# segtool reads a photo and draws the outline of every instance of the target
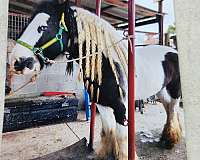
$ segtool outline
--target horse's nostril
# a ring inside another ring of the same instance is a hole
[[[14,69],[17,71],[21,71],[25,68],[23,64],[22,62],[21,64],[21,61],[16,60],[14,64]]]
[[[26,59],[25,62],[25,66],[31,70],[33,69],[35,61],[34,60],[32,57],[30,57]]]
[[[27,63],[26,66],[28,68],[31,70],[33,69],[33,63]]]

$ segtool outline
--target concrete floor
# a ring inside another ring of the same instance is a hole
[[[36,158],[62,149],[73,144],[78,141],[84,137],[88,139],[89,135],[89,122],[85,122],[85,114],[84,112],[80,112],[78,116],[78,120],[75,122],[64,123],[53,125],[44,126],[36,128],[27,129],[19,131],[9,132],[3,134],[2,152],[1,157],[2,160],[27,160]],[[96,120],[95,131],[96,136],[95,137],[95,144],[100,140],[100,136],[99,136],[101,125],[100,118],[97,114]],[[76,135],[69,129],[71,128],[76,134]]]
[[[78,141],[85,136],[88,140],[89,134],[89,122],[85,122],[85,113],[80,111],[77,122],[63,123],[53,125],[43,126],[36,128],[29,129],[18,131],[10,132],[3,134],[3,138],[1,160],[28,160],[43,156],[57,151],[65,148],[73,144]],[[157,133],[161,133],[166,117],[164,109],[159,105],[147,105],[144,114],[142,115],[138,112],[136,112],[136,131],[137,135],[142,134],[146,136],[141,136],[136,140],[146,143],[159,141],[158,134],[154,135],[156,130]],[[100,134],[101,126],[100,117],[98,114],[96,118],[95,131],[95,136],[94,147],[97,148],[100,140]],[[183,124],[183,112],[181,108],[181,120]],[[77,135],[76,137],[70,129],[71,128]],[[185,135],[185,133],[182,134]]]

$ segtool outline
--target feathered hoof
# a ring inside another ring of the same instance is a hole
[[[108,159],[109,155],[102,149],[98,151],[97,154],[97,158],[96,156],[97,160],[101,160]]]
[[[128,160],[128,155],[126,154],[120,153],[118,159],[119,160]],[[139,160],[139,159],[137,155],[135,151],[135,160]]]
[[[112,153],[108,154],[104,152],[98,152],[97,154],[97,158],[96,156],[95,160],[128,160],[128,155],[123,153]],[[135,151],[135,160],[139,160],[139,159],[137,155]]]
[[[177,144],[180,140],[182,135],[182,131],[180,125],[175,126],[169,125],[166,124],[163,130],[162,135],[160,141],[160,145],[164,148],[168,149],[172,149],[176,143]]]
[[[96,153],[92,153],[86,157],[88,158],[86,159],[93,160],[98,160],[98,157]]]
[[[97,153],[97,160],[122,160],[124,159],[119,159],[119,153],[109,153],[102,149],[103,150],[99,150]],[[126,160],[125,158],[124,160]]]
[[[110,154],[103,155],[101,154],[97,154],[97,158],[94,160],[119,160],[119,158],[115,156],[115,155],[110,153]]]
[[[99,154],[92,154],[88,156],[87,159],[92,160],[119,160],[117,159],[116,159],[114,155],[108,154],[110,155],[106,154],[108,155],[103,154],[105,155]]]
[[[123,153],[119,154],[118,160],[128,160],[128,155],[122,154]]]

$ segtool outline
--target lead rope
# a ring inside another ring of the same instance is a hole
[[[128,36],[124,37],[118,41],[117,41],[111,45],[107,47],[106,47],[99,51],[95,53],[89,55],[83,56],[80,58],[76,58],[71,60],[59,61],[55,61],[55,63],[67,63],[76,61],[87,58],[88,57],[90,57],[94,55],[97,55],[106,50],[113,47],[113,46],[117,46],[116,45],[124,40],[128,40],[129,42],[132,40],[130,39],[135,37],[132,35],[130,36]],[[131,49],[133,49],[133,46],[131,46]]]
[[[14,91],[10,91],[12,92],[10,93],[4,97],[8,98],[14,96],[17,92],[21,90],[25,87],[29,85],[31,83],[35,82],[37,78],[41,73],[42,72],[40,72],[33,74],[33,75],[28,82],[27,82],[19,87]]]
[[[70,130],[80,142],[81,139],[74,131],[69,125],[66,121],[65,123]]]
[[[128,40],[129,42],[131,44],[130,42],[131,42],[131,38],[134,38],[133,35],[127,36],[129,35],[124,35],[124,37],[118,41],[114,43],[108,47],[106,47],[99,51],[93,54],[87,55],[80,58],[78,58],[70,60],[60,61],[56,61],[50,60],[52,64],[55,63],[66,63],[73,62],[79,60],[80,60],[96,55],[101,54],[103,51],[108,49],[114,46],[116,46],[116,45],[124,40]],[[13,91],[8,95],[6,95],[6,98],[12,97],[13,96],[19,91],[30,84],[31,83],[35,82],[37,78],[41,73],[41,71],[37,73],[36,73],[31,77],[29,81],[22,85],[14,91]],[[131,45],[131,51],[133,48],[133,46]]]

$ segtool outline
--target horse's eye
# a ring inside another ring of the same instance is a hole
[[[39,26],[37,30],[39,34],[40,33],[43,31],[47,30],[48,27],[46,26]]]

